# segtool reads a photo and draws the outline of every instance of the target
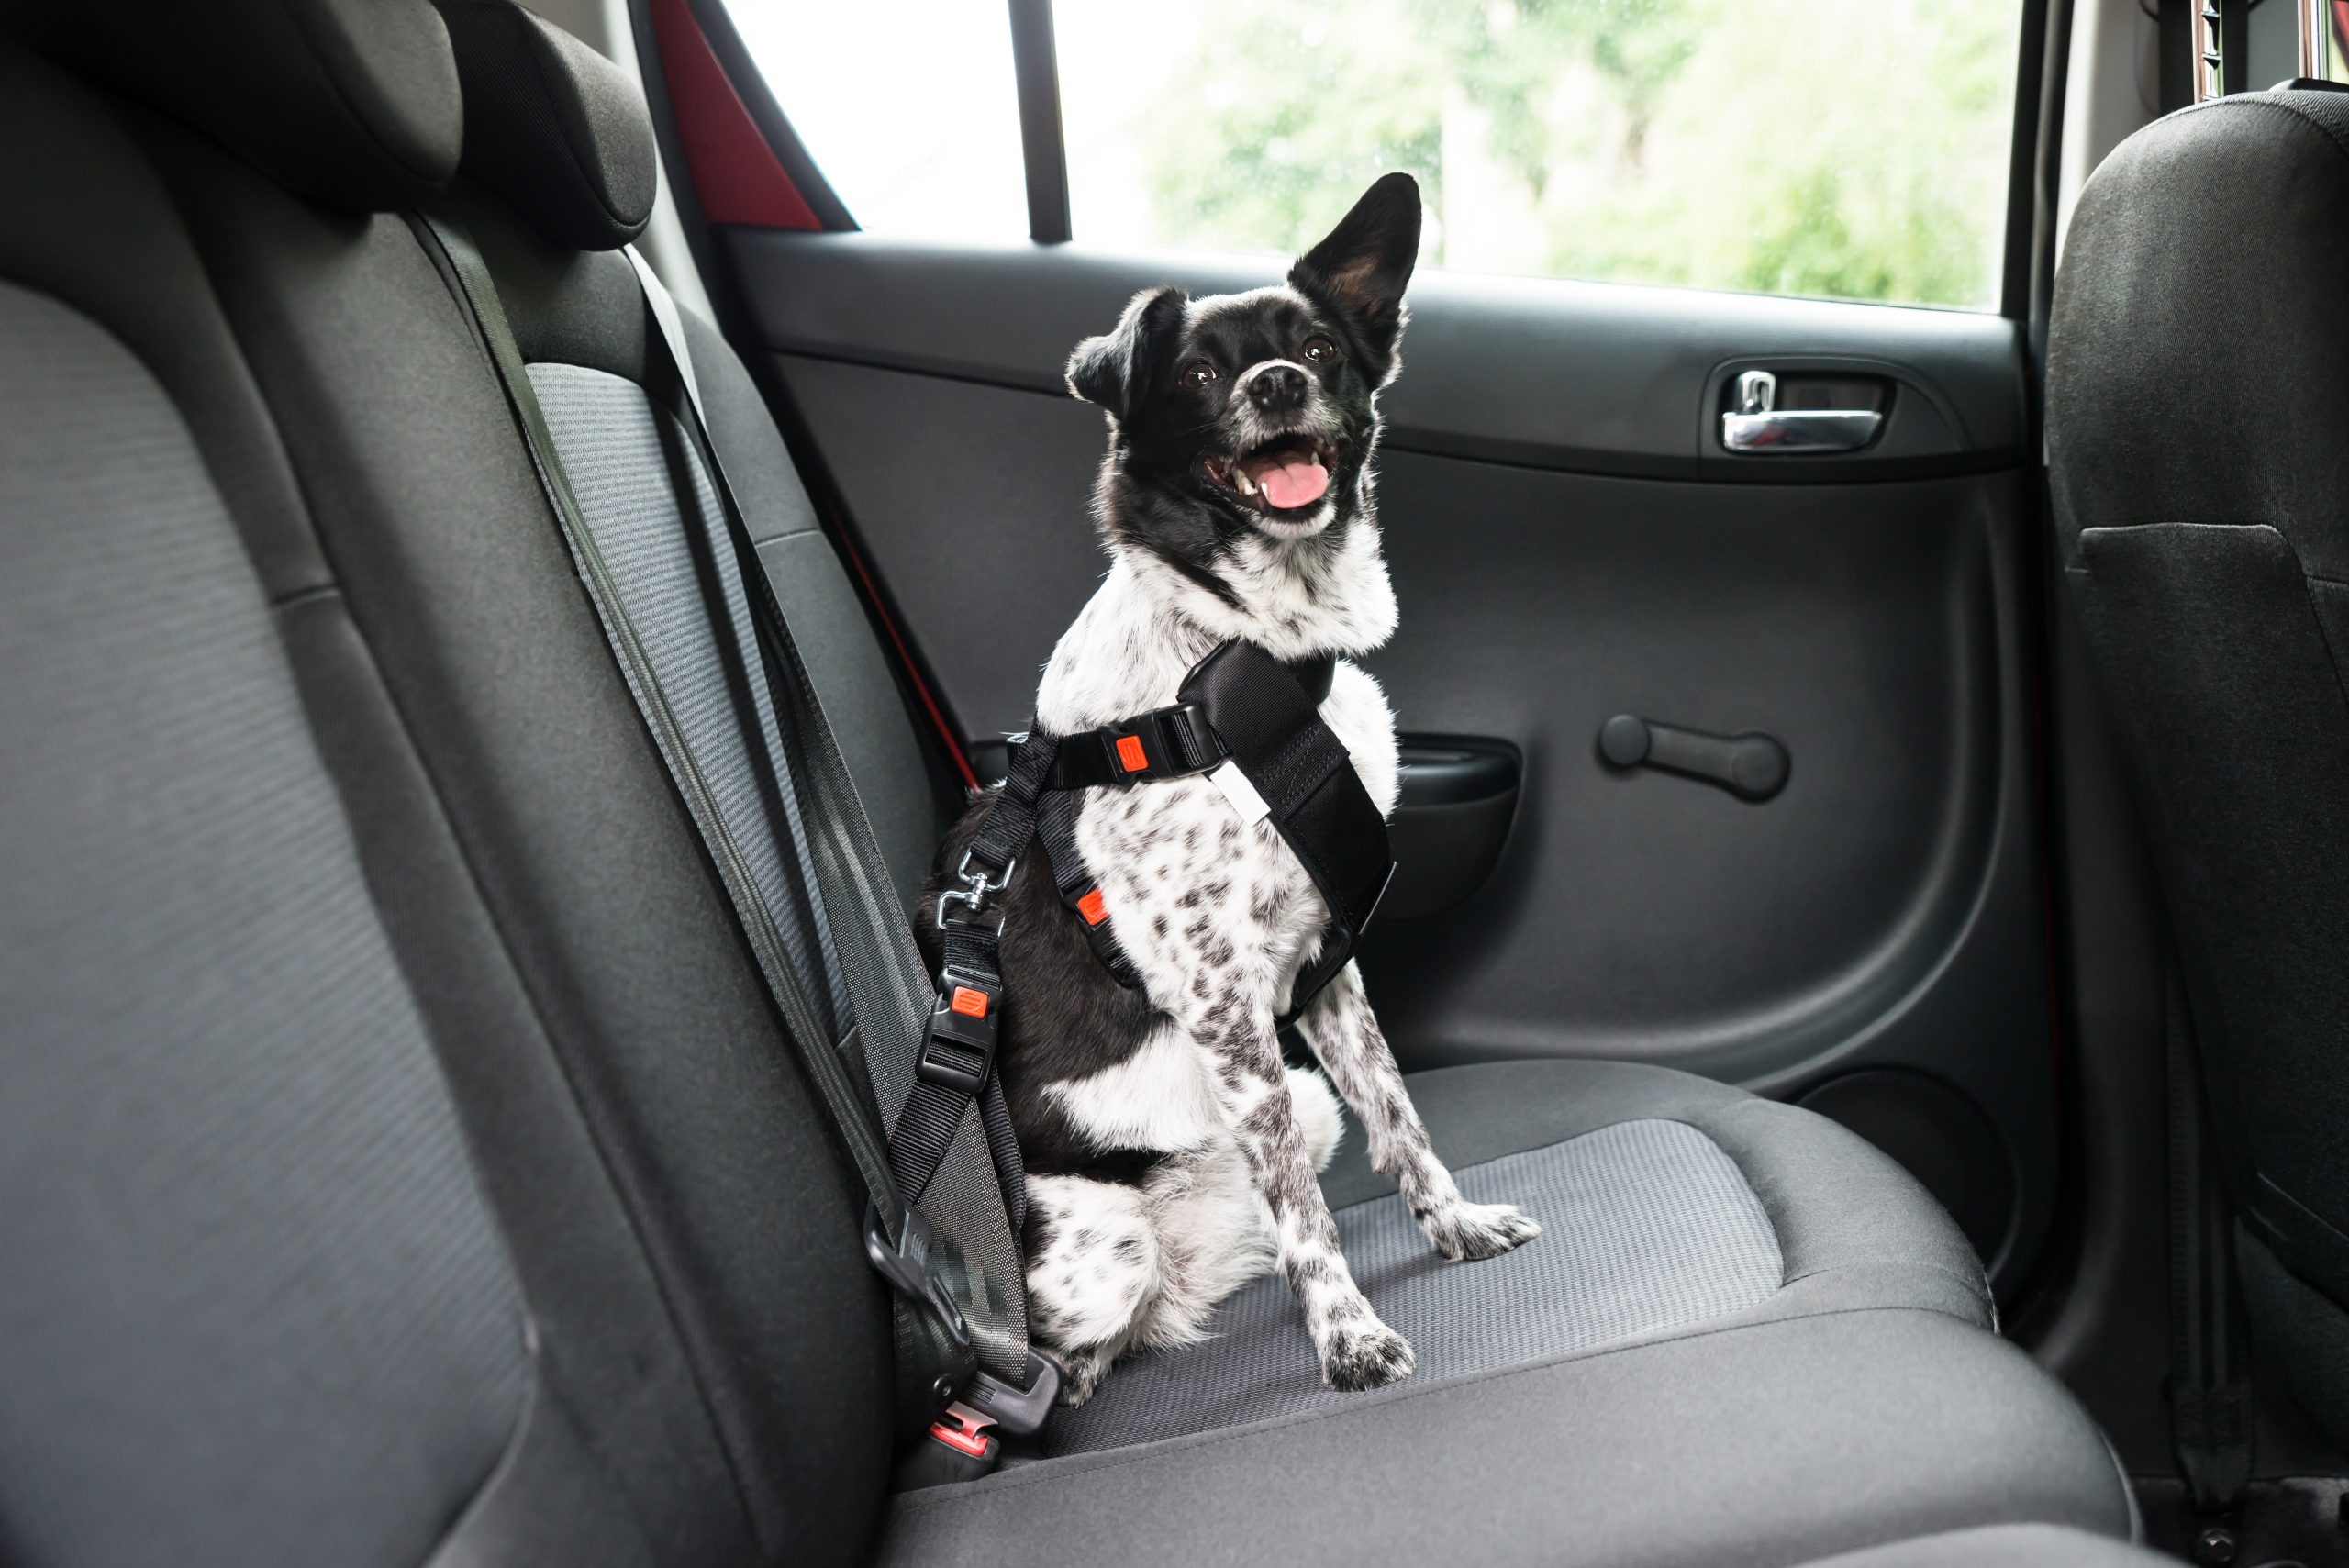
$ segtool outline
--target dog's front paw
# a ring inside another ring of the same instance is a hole
[[[1059,1371],[1060,1380],[1055,1403],[1063,1408],[1080,1407],[1094,1396],[1108,1368],[1109,1359],[1097,1348],[1084,1351],[1064,1351],[1037,1343],[1033,1348],[1053,1362]]]
[[[1322,1373],[1329,1385],[1340,1391],[1357,1392],[1378,1388],[1410,1375],[1415,1364],[1413,1349],[1403,1336],[1373,1317],[1361,1326],[1335,1330],[1321,1352]]]
[[[1513,1206],[1461,1203],[1430,1217],[1424,1223],[1424,1230],[1440,1253],[1452,1261],[1479,1260],[1500,1256],[1540,1234],[1540,1223]]]

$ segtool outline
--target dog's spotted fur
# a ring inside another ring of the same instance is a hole
[[[1032,851],[1004,893],[1002,1072],[1030,1169],[1027,1247],[1030,1335],[1063,1368],[1063,1400],[1082,1404],[1119,1354],[1197,1339],[1218,1301],[1275,1262],[1301,1304],[1327,1380],[1337,1388],[1371,1389],[1409,1373],[1411,1347],[1377,1318],[1350,1273],[1317,1177],[1336,1149],[1341,1096],[1364,1123],[1374,1166],[1393,1177],[1430,1240],[1446,1258],[1489,1258],[1529,1240],[1539,1228],[1512,1207],[1468,1204],[1431,1147],[1351,963],[1297,1020],[1326,1076],[1285,1067],[1275,1029],[1301,964],[1314,956],[1328,911],[1304,869],[1269,822],[1246,823],[1214,783],[1197,777],[1087,793],[1078,805],[1075,839],[1142,987],[1123,989],[1094,955]],[[1076,733],[1173,702],[1186,672],[1218,644],[1244,638],[1285,661],[1341,655],[1322,714],[1381,812],[1392,811],[1399,784],[1393,718],[1375,680],[1341,656],[1366,653],[1392,634],[1397,612],[1375,518],[1375,392],[1392,379],[1419,226],[1418,191],[1406,176],[1388,176],[1275,288],[1193,302],[1171,288],[1139,295],[1114,332],[1082,344],[1070,363],[1071,389],[1109,411],[1112,437],[1096,503],[1112,562],[1102,585],[1054,650],[1038,694],[1036,722],[1049,733]],[[1261,443],[1294,438],[1324,453],[1330,484],[1317,502],[1286,512],[1220,479]],[[1303,371],[1302,395],[1259,407],[1255,377]],[[984,797],[950,837],[940,864],[955,865],[987,802]]]

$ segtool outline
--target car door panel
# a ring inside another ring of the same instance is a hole
[[[2028,1268],[2053,1210],[2056,1153],[2025,625],[2021,387],[2012,324],[1959,313],[1431,272],[1416,284],[1402,379],[1386,395],[1380,509],[1403,617],[1395,639],[1370,658],[1418,758],[1397,840],[1430,862],[1364,941],[1364,973],[1403,1062],[1415,1069],[1508,1055],[1593,1055],[1673,1064],[1820,1105],[1890,1145],[1965,1218],[2003,1286]],[[786,402],[937,695],[974,751],[1024,725],[1041,664],[1103,570],[1086,509],[1104,421],[1060,385],[1064,356],[1142,286],[1173,280],[1203,293],[1273,282],[1276,262],[1010,245],[958,247],[857,236],[730,231],[729,252]],[[1824,457],[1742,457],[1721,446],[1720,417],[1745,368],[1881,384],[1886,420],[1864,451]],[[1599,732],[1620,715],[1711,737],[1768,736],[1785,754],[1784,784],[1756,799],[1702,773],[1608,762]],[[1469,755],[1488,758],[1475,809],[1441,798]]]

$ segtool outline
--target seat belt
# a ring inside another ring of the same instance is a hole
[[[2176,1456],[2188,1487],[2189,1507],[2203,1523],[2198,1537],[2229,1533],[2217,1520],[2237,1509],[2252,1475],[2254,1434],[2247,1337],[2234,1268],[2232,1213],[2219,1173],[2193,1028],[2174,947],[2165,947],[2165,1024],[2167,1080],[2172,1349],[2168,1392]],[[2197,1552],[2204,1561],[2226,1562],[2232,1545],[2198,1541]]]
[[[761,560],[747,518],[716,448],[674,303],[640,254],[627,250],[655,329],[649,337],[648,393],[684,426],[710,477],[745,594],[795,778],[808,783],[810,845],[868,1071],[882,1105],[910,1100],[951,1059],[926,973],[862,803]],[[902,1296],[928,1305],[943,1279],[966,1324],[976,1366],[941,1418],[930,1421],[925,1452],[957,1455],[954,1479],[992,1467],[997,1451],[984,1429],[1022,1436],[1039,1429],[1058,1394],[1058,1370],[1029,1346],[1025,1319],[1024,1260],[1018,1239],[1026,1209],[1025,1173],[1000,1080],[993,1073],[991,1048],[974,1091],[942,1133],[941,1156],[909,1181],[896,1175],[896,1138],[887,1143],[896,1193],[910,1219],[895,1251],[878,1207],[868,1213],[867,1254]],[[936,1224],[934,1242],[917,1224],[927,1212]]]
[[[774,916],[695,758],[571,488],[490,274],[469,234],[453,222],[419,217],[410,221],[444,272],[495,372],[578,573],[634,701],[710,856],[796,1053],[842,1140],[867,1195],[867,1247],[891,1284],[897,1366],[896,1406],[900,1436],[917,1437],[952,1399],[1000,1365],[1025,1368],[1024,1300],[1015,1271],[1008,1298],[1000,1291],[1001,1262],[988,1275],[971,1264],[990,1250],[959,1244],[966,1230],[934,1231],[931,1220],[905,1202],[889,1176],[886,1151],[852,1070],[860,1058],[876,1093],[886,1094],[885,1064],[874,1052],[874,1037],[887,1034],[886,1012],[874,990],[874,971],[862,944],[840,940],[843,910],[857,933],[896,911],[884,877],[877,909],[848,895],[861,881],[836,867],[848,829],[840,819],[837,790],[818,790],[824,809],[807,814],[810,840],[855,1021],[836,1046],[799,982]],[[808,710],[763,656],[785,747],[804,737]],[[992,1171],[984,1166],[986,1204],[959,1203],[946,1223],[965,1224],[965,1210],[995,1209],[999,1251],[1015,1261]],[[753,563],[744,565],[742,586],[757,624],[767,584]],[[838,755],[823,730],[824,747],[798,746],[817,762]],[[712,453],[704,458],[721,495],[728,494]],[[854,823],[870,840],[860,810]]]

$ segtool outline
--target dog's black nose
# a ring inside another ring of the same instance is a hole
[[[1267,413],[1290,411],[1302,405],[1307,383],[1305,373],[1294,365],[1275,364],[1257,372],[1248,384],[1248,395],[1252,403]]]

